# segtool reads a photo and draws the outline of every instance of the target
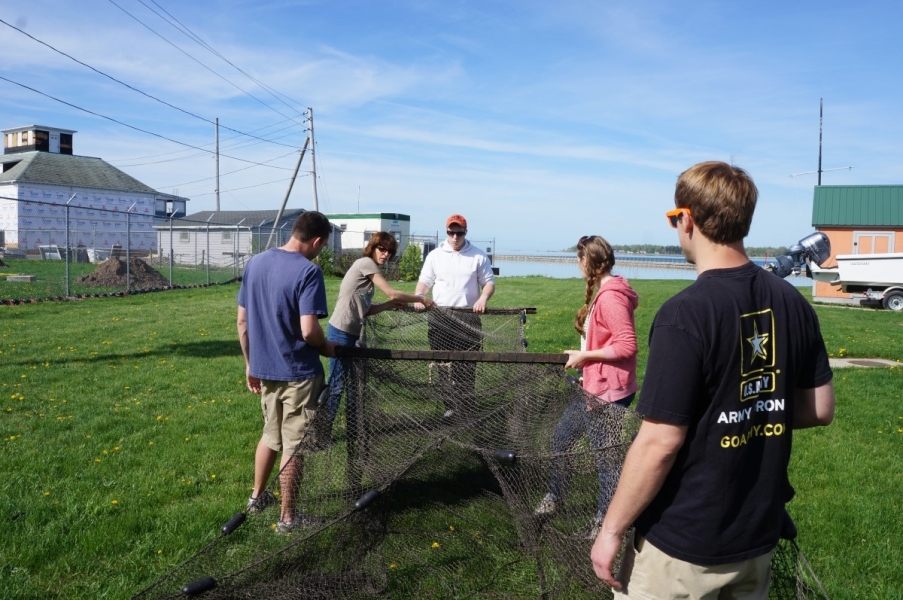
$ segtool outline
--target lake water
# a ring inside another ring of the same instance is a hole
[[[687,264],[683,256],[616,255],[616,265],[613,272],[628,279],[665,279],[696,280],[696,271]],[[493,266],[499,268],[501,277],[530,276],[542,276],[554,278],[582,278],[574,253],[551,252],[543,255],[521,257],[517,260],[494,259]],[[811,287],[813,282],[804,275],[793,276],[786,277],[787,281],[798,287]],[[568,258],[575,257],[570,262],[555,262],[541,259],[548,258]],[[657,264],[643,265],[642,262],[657,263],[674,263],[675,267],[668,267]],[[762,258],[752,258],[753,262],[763,266],[766,260]]]

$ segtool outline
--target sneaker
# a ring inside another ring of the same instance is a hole
[[[258,497],[249,497],[246,509],[246,514],[258,514],[268,507],[276,504],[277,500],[273,493],[268,490],[264,490]]]
[[[604,517],[596,516],[589,525],[578,531],[575,535],[582,539],[593,541],[598,537]]]
[[[547,493],[542,499],[534,511],[534,515],[539,516],[552,516],[558,511],[558,499],[556,495],[552,493]]]
[[[305,529],[314,527],[325,522],[324,518],[300,513],[291,521],[278,521],[275,531],[278,533],[283,534],[289,533],[296,530]]]

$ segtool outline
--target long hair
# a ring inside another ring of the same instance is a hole
[[[382,231],[373,234],[363,251],[362,255],[373,259],[377,247],[381,246],[389,250],[389,257],[390,261],[395,255],[398,247],[398,242],[392,234]]]
[[[577,313],[574,325],[576,331],[582,335],[586,335],[584,326],[594,295],[595,287],[601,279],[612,270],[615,264],[614,253],[610,245],[604,238],[594,235],[580,237],[577,246],[577,255],[580,260],[586,259],[583,269],[583,275],[586,282],[585,303]]]

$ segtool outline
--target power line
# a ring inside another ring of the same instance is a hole
[[[166,160],[132,164],[122,164],[125,163],[131,163],[131,161],[143,160],[166,156],[171,156],[185,152],[185,150],[177,150],[175,151],[107,161],[122,166],[144,166],[150,164],[157,164],[199,156],[201,154],[195,154],[187,156],[176,157]],[[258,144],[260,142],[251,142],[244,145],[237,144],[226,149],[232,149],[243,148]],[[262,127],[251,131],[256,132],[284,123],[290,120],[285,120]],[[273,132],[274,133],[285,131],[297,125],[292,120],[292,125]],[[281,139],[294,133],[289,133],[276,137],[271,139]],[[223,141],[227,142],[236,139],[241,136],[232,136]],[[214,145],[211,143],[203,145],[205,148]]]
[[[276,180],[264,183],[257,184],[243,187],[239,188],[235,188],[228,190],[221,190],[220,194],[221,193],[226,193],[248,189],[261,186],[266,185],[288,181],[291,178],[283,178],[285,179]],[[216,192],[207,192],[209,193],[196,194],[192,194],[192,198],[212,195]]]
[[[15,30],[36,42],[65,57],[133,91],[182,113],[205,122],[214,126],[215,122],[174,105],[168,102],[141,90],[106,73],[78,59],[35,37],[21,29],[0,18],[0,22],[10,28]],[[291,146],[256,136],[249,133],[243,132],[224,125],[219,125],[223,128],[241,135],[282,146],[291,147]]]
[[[202,153],[197,153],[189,155],[174,157],[157,161],[152,161],[140,163],[130,163],[129,160],[141,160],[141,158],[125,159],[114,161],[107,161],[122,167],[133,167],[167,163],[194,158],[202,155]],[[238,149],[245,148],[261,143],[259,142],[249,142],[251,143],[236,144],[226,149]],[[184,150],[149,156],[145,158],[151,158],[157,156],[170,156],[174,154],[185,152]],[[294,133],[290,133],[279,137],[281,138],[287,137]],[[228,139],[233,140],[239,136],[234,136]],[[296,146],[286,145],[289,147],[296,148]],[[271,161],[263,161],[265,163]]]
[[[299,106],[304,106],[304,104],[293,99],[269,86],[255,77],[248,73],[232,62],[197,35],[190,29],[165,9],[155,0],[150,1],[167,15],[168,19],[159,14],[142,0],[137,0],[143,5],[175,28],[179,30],[185,35],[231,66],[267,91],[277,100],[291,109],[303,115],[305,111],[298,111],[296,107],[290,105],[283,100],[278,96],[281,96],[293,102]]]
[[[217,72],[172,42],[123,8],[113,0],[107,0],[112,4],[118,8],[128,16],[134,20],[164,41],[202,67],[254,100],[285,118],[294,121],[295,118],[287,115],[266,103]]]
[[[170,188],[190,185],[215,179],[215,176],[192,181],[169,185],[158,186],[162,188]],[[257,165],[250,165],[240,169],[220,174],[220,176],[224,176],[233,174],[250,169]],[[295,153],[298,151],[286,153],[260,164],[264,165],[267,163],[275,161]]]
[[[143,133],[193,149],[210,154],[214,154],[214,152],[194,145],[179,141],[174,139],[124,122],[116,119],[76,105],[21,83],[12,80],[0,75],[0,79],[38,94],[75,109],[112,122],[139,132]],[[221,156],[242,162],[282,170],[293,170],[288,168],[264,164],[232,156],[220,154]]]

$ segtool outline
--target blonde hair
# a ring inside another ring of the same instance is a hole
[[[712,241],[721,244],[729,244],[743,240],[749,232],[758,196],[758,191],[752,179],[746,171],[738,167],[717,161],[710,161],[697,164],[683,172],[678,179],[675,192],[675,206],[679,208],[689,208],[694,222],[703,235]]]
[[[574,326],[575,330],[582,335],[586,335],[584,326],[594,295],[595,287],[602,278],[612,270],[615,264],[614,253],[610,245],[604,238],[594,235],[581,237],[577,245],[577,255],[580,260],[585,259],[583,274],[586,284],[585,302],[576,315]]]

